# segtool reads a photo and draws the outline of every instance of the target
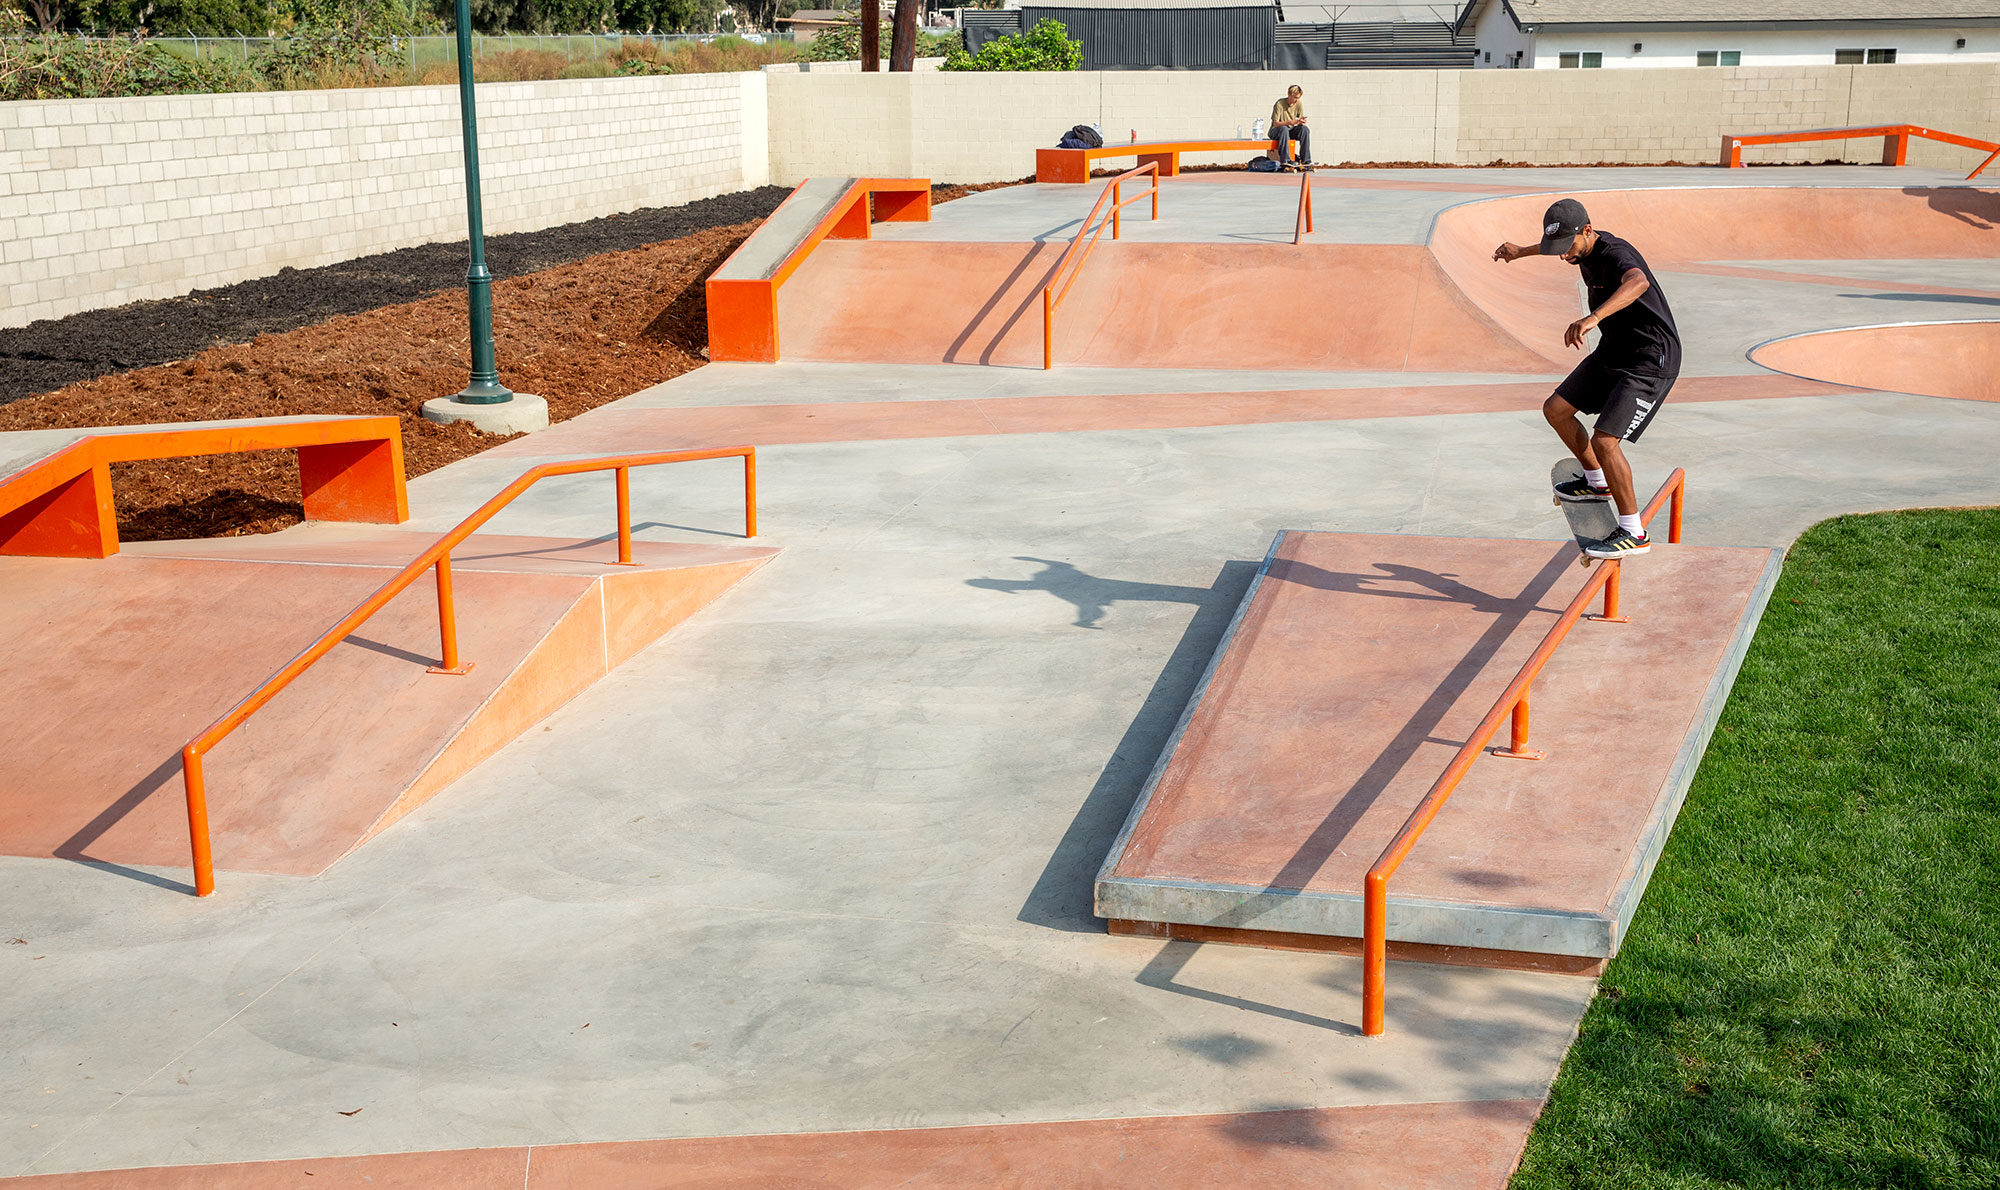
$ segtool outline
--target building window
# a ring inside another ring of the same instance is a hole
[[[1835,65],[1880,64],[1894,64],[1897,59],[1897,50],[1893,48],[1874,48],[1870,49],[1836,49],[1835,54]]]
[[[1711,51],[1697,51],[1697,66],[1702,67],[1725,66],[1739,66],[1741,62],[1741,52],[1736,50],[1726,51]]]
[[[1602,68],[1602,52],[1564,52],[1559,54],[1559,68]]]

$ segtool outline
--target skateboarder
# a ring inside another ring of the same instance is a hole
[[[1664,294],[1640,253],[1629,242],[1594,228],[1582,204],[1565,198],[1548,206],[1538,249],[1503,242],[1493,253],[1496,261],[1510,262],[1532,255],[1556,255],[1581,269],[1591,312],[1564,331],[1564,345],[1581,349],[1590,330],[1601,330],[1600,342],[1558,386],[1542,407],[1546,418],[1584,468],[1583,478],[1555,486],[1558,498],[1571,502],[1613,500],[1619,529],[1584,552],[1599,558],[1616,558],[1646,553],[1651,545],[1640,519],[1631,472],[1620,442],[1638,441],[1676,380],[1681,361],[1681,342]],[[1593,430],[1587,435],[1576,415],[1580,412],[1596,415]]]

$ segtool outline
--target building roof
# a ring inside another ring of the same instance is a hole
[[[1853,25],[1858,24],[2000,20],[2000,0],[1486,0],[1506,3],[1517,24],[1525,27],[1610,26],[1691,24],[1708,25],[1746,24],[1775,25],[1802,23]]]
[[[1276,0],[1021,0],[1020,7],[1025,8],[1168,10],[1231,8],[1273,8]]]

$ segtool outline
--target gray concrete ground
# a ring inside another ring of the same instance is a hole
[[[1275,530],[1295,528],[1562,538],[1543,476],[1560,449],[1534,412],[1163,430],[1119,430],[769,447],[760,451],[764,530],[782,557],[319,879],[224,874],[207,902],[82,864],[0,857],[1,942],[0,1099],[0,1173],[647,1137],[1003,1122],[1542,1095],[1595,985],[1583,978],[1400,964],[1392,975],[1387,1038],[1357,1037],[1359,964],[1346,958],[1112,938],[1089,915],[1090,880]],[[1674,464],[1689,469],[1688,539],[1722,544],[1781,544],[1826,515],[1906,505],[2000,504],[2000,405],[1882,394],[1669,405],[1633,455],[1647,489]],[[1358,378],[1255,373],[716,365],[630,399],[635,404],[741,404],[1329,386]],[[740,515],[732,467],[720,462],[634,473],[634,513],[646,538],[715,541]],[[596,537],[611,527],[608,479],[545,482],[490,526],[492,532]],[[414,481],[415,527],[446,528],[533,460],[484,455]],[[1740,335],[1716,333],[1689,348],[1702,367],[1735,371]],[[1713,297],[1674,289],[1684,319]]]

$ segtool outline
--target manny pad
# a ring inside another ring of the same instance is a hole
[[[1363,876],[1579,587],[1572,548],[1542,542],[1289,532],[1279,537],[1194,704],[1097,879],[1097,909],[1115,928],[1136,933],[1308,947],[1361,938]],[[1625,566],[1624,623],[1598,623],[1565,643],[1533,689],[1531,746],[1542,759],[1499,758],[1476,766],[1393,884],[1388,940],[1408,956],[1593,972],[1618,948],[1777,572],[1775,551],[1660,545],[1644,566]]]
[[[2000,405],[1939,383],[1923,358],[1891,377],[1767,367],[1750,352],[1786,335],[1979,318],[1996,289],[1996,197],[1947,170],[1370,170],[1315,179],[1316,231],[1294,250],[1292,186],[1202,173],[1163,181],[1160,222],[1132,218],[1088,260],[1058,325],[1056,369],[1040,369],[1039,290],[1098,187],[1029,185],[975,195],[813,250],[777,293],[778,364],[719,363],[411,481],[406,535],[436,537],[533,464],[739,441],[759,446],[763,558],[736,554],[734,488],[671,468],[632,472],[638,561],[757,570],[587,687],[334,863],[229,867],[214,898],[173,894],[185,870],[172,854],[0,856],[6,923],[0,1170],[33,1185],[754,1184],[1498,1186],[1504,1183],[1623,926],[1753,624],[1775,551],[1813,521],[1851,510],[2000,501]],[[1350,954],[1175,937],[1185,918],[1288,946],[1345,936],[1354,882],[1584,578],[1544,477],[1557,448],[1537,410],[1570,361],[1559,334],[1579,310],[1574,273],[1555,261],[1489,262],[1493,242],[1531,237],[1550,193],[1573,194],[1652,261],[1688,341],[1684,380],[1633,456],[1642,491],[1687,469],[1686,542],[1622,564],[1624,624],[1578,623],[1533,689],[1535,761],[1482,757],[1392,884],[1388,1033],[1361,1037],[1361,964]],[[494,580],[601,586],[566,559],[605,550],[607,480],[534,487],[491,522]],[[381,562],[323,524],[248,542],[135,546],[112,559],[21,559],[37,567],[196,567],[238,549],[248,576],[308,548],[349,551],[326,579]],[[98,739],[163,712],[68,678],[44,649],[40,700],[95,699]],[[1112,933],[1093,898],[1152,896],[1147,880],[1194,906],[1145,934]],[[342,651],[423,670],[436,645],[420,588],[405,630]],[[177,814],[171,780],[130,807],[133,826]],[[112,620],[55,598],[72,639]],[[100,809],[134,789],[124,770],[91,779]],[[239,633],[282,657],[276,610]],[[1508,965],[1463,965],[1461,949],[1513,952]]]

